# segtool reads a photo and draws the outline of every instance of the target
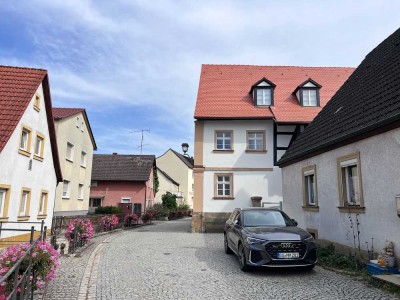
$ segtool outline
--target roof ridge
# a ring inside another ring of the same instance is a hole
[[[0,67],[12,68],[17,69],[31,70],[35,70],[48,72],[48,70],[46,69],[38,68],[28,67],[14,66],[4,65],[0,65]]]
[[[242,64],[202,64],[202,66],[234,66],[253,67],[269,67],[288,68],[322,68],[337,69],[337,68],[341,69],[346,68],[350,69],[354,69],[357,67],[343,66],[312,66],[292,65],[260,65]]]
[[[85,110],[85,108],[77,108],[73,107],[75,108],[65,107],[51,107],[54,109],[78,109]]]

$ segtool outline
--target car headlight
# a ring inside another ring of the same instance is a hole
[[[246,240],[246,241],[249,245],[254,244],[261,244],[267,241],[264,240],[251,237],[247,237]]]

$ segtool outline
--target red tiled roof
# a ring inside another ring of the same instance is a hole
[[[50,135],[50,139],[55,169],[58,181],[62,181],[61,169],[60,167],[52,113],[51,108],[51,102],[47,71],[42,69],[25,68],[5,66],[0,66],[0,153],[4,148],[15,129],[40,84],[43,84],[45,104]]]
[[[97,146],[94,137],[86,112],[86,110],[82,108],[52,108],[53,117],[55,121],[62,120],[69,117],[79,113],[82,113],[84,118],[85,119],[87,128],[88,128],[90,137],[93,145],[93,149],[97,151]]]
[[[277,122],[311,122],[314,118],[353,72],[355,68],[335,67],[307,67],[285,66],[261,66],[239,65],[203,65],[202,67],[197,100],[194,117],[198,119],[275,118]],[[321,85],[320,94],[320,107],[302,107],[293,93],[297,87],[309,78]],[[274,92],[274,106],[268,107],[256,107],[249,92],[253,85],[264,77],[276,85]]]
[[[52,108],[53,116],[54,120],[60,120],[74,115],[84,111],[84,109],[80,108]]]

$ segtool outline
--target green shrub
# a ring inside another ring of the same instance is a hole
[[[183,211],[189,210],[190,206],[189,208],[189,205],[185,204],[180,204],[182,205],[178,205],[177,209]]]
[[[111,206],[105,206],[103,207],[97,207],[95,210],[95,214],[121,214],[123,212],[122,209],[123,208]]]
[[[156,203],[158,204],[154,204],[151,208],[147,209],[147,212],[151,212],[154,218],[157,219],[161,219],[167,217],[169,214],[169,210],[160,203]]]
[[[167,194],[162,195],[162,205],[166,208],[171,211],[176,211],[177,208],[176,195],[173,194],[169,192],[165,193]]]
[[[325,266],[339,269],[352,270],[363,264],[357,261],[355,257],[351,254],[345,254],[341,252],[337,252],[333,244],[329,244],[328,246],[324,246],[318,245],[317,248],[318,261],[320,264]]]

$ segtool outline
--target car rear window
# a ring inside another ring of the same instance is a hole
[[[267,226],[265,227],[275,226],[279,227],[294,226],[290,219],[279,211],[267,210],[249,210],[243,212],[243,225],[247,227],[254,227]]]

